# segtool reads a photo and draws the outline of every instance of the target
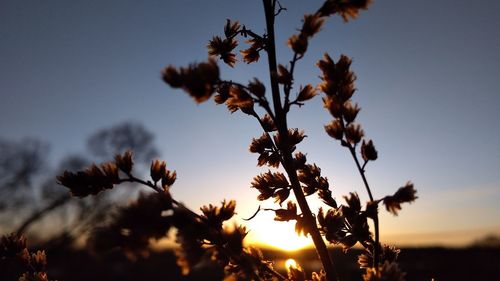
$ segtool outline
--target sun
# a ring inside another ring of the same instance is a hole
[[[250,230],[251,230],[248,237],[251,243],[256,243],[286,251],[296,251],[311,246],[312,244],[310,237],[300,236],[295,232],[295,222],[278,222],[273,220],[273,217],[267,218],[263,216],[251,221]]]
[[[287,268],[287,269],[291,267],[293,268],[297,268],[297,262],[293,259],[289,258],[291,259],[287,259],[285,262],[285,268]]]

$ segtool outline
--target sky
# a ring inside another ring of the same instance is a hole
[[[265,27],[261,1],[224,0],[202,1],[160,1],[102,0],[72,1],[0,0],[0,137],[15,140],[30,136],[44,140],[51,144],[51,161],[55,163],[66,154],[85,151],[85,139],[96,130],[128,120],[141,122],[156,135],[155,141],[170,169],[177,170],[178,180],[172,190],[173,196],[193,209],[225,199],[237,199],[237,220],[251,216],[260,204],[264,207],[276,207],[272,202],[257,202],[257,191],[250,188],[252,177],[268,169],[256,167],[257,156],[247,152],[251,139],[261,135],[258,123],[239,112],[230,114],[224,106],[217,106],[211,101],[198,105],[182,91],[171,89],[161,81],[161,70],[168,65],[182,66],[207,59],[206,43],[214,35],[221,35],[227,18],[238,20],[248,28],[263,35]],[[342,54],[352,57],[358,91],[352,99],[363,108],[358,117],[368,138],[374,139],[380,158],[367,166],[367,175],[376,198],[391,194],[410,179],[415,185],[420,198],[395,217],[381,210],[382,241],[408,245],[461,245],[488,234],[500,234],[500,129],[500,2],[493,0],[469,1],[459,0],[412,1],[389,0],[376,2],[356,20],[346,24],[338,17],[329,18],[322,31],[310,43],[307,53],[296,67],[295,85],[318,84],[319,71],[314,64],[326,52],[336,59]],[[295,108],[290,114],[289,126],[303,129],[308,137],[299,146],[311,162],[317,163],[330,181],[333,194],[340,202],[343,195],[356,189],[363,201],[368,199],[349,153],[324,133],[323,126],[331,119],[322,106],[321,98],[317,97],[299,109]],[[322,1],[283,1],[286,9],[276,20],[278,60],[285,65],[293,55],[286,45],[286,39],[300,27],[303,14],[314,12]],[[245,223],[250,230],[249,239],[270,245],[289,239],[282,227],[293,231],[293,225],[284,225],[277,229],[270,213],[260,213],[254,220]],[[220,63],[222,77],[245,83],[255,77],[267,83],[266,60],[264,56],[258,64],[248,65],[238,62],[234,70]],[[310,199],[314,207],[320,206],[314,194]]]

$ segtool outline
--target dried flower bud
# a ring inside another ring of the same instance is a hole
[[[357,193],[355,192],[351,192],[350,191],[349,196],[345,196],[343,197],[347,204],[349,208],[353,211],[357,213],[358,212],[361,210],[361,205],[359,197]]]
[[[265,94],[265,87],[263,83],[261,82],[256,78],[254,78],[254,80],[249,83],[248,86],[249,91],[253,94],[258,97],[263,97]]]
[[[333,208],[338,208],[336,200],[332,197],[331,192],[329,189],[320,189],[318,193],[318,195],[322,200],[325,204]]]
[[[334,119],[336,120],[332,120],[331,122],[324,126],[325,130],[329,136],[333,138],[339,140],[343,140],[344,130],[341,123],[338,119]]]
[[[273,198],[275,198],[275,202],[279,204],[281,206],[283,202],[287,200],[290,194],[290,189],[286,188],[282,188],[274,191]]]
[[[335,66],[336,68],[336,72],[339,74],[347,74],[352,63],[352,60],[347,56],[342,54],[337,62]]]
[[[275,151],[270,154],[267,160],[267,164],[271,167],[278,168],[281,162],[281,156],[279,152],[280,151]]]
[[[173,71],[171,66],[167,67],[163,72],[163,80],[172,87],[180,87],[185,91],[198,103],[204,102],[211,97],[215,90],[216,85],[219,81],[220,72],[215,60],[209,58],[208,62],[204,62],[190,65],[186,68],[181,68],[175,71],[176,75],[172,75]]]
[[[32,253],[31,256],[30,263],[36,271],[44,271],[47,263],[45,251],[40,251],[39,249],[36,253]]]
[[[303,24],[302,28],[301,33],[308,37],[312,37],[315,34],[319,32],[324,22],[324,18],[323,18],[318,14],[306,14],[305,16],[304,14]]]
[[[376,219],[378,215],[378,205],[379,201],[368,201],[366,204],[366,208],[365,213],[367,217],[372,219]]]
[[[332,116],[336,118],[340,118],[342,117],[343,109],[343,104],[341,100],[336,96],[327,96],[323,98],[324,107],[329,111]]]
[[[361,108],[359,108],[357,104],[354,104],[354,105],[350,102],[348,101],[344,103],[342,113],[343,111],[343,117],[347,124],[352,123],[355,119]]]
[[[332,75],[335,69],[335,64],[334,62],[331,58],[328,53],[325,53],[322,60],[319,60],[316,65],[318,66],[323,73],[324,78],[331,78]]]
[[[296,154],[295,152],[294,163],[294,167],[297,169],[303,169],[305,165],[307,160],[305,155],[301,152],[297,152]]]
[[[394,262],[389,262],[387,261],[380,265],[379,265],[378,269],[370,267],[366,269],[366,273],[362,276],[364,281],[380,281],[384,280],[397,281],[404,281],[406,273],[405,273],[399,268],[398,264]]]
[[[291,281],[306,281],[306,276],[304,271],[301,267],[300,265],[296,264],[296,266],[294,266],[292,265],[287,268],[288,275],[288,279]]]
[[[277,221],[288,221],[297,219],[298,216],[297,212],[297,208],[296,204],[288,200],[287,204],[287,208],[285,209],[279,209],[275,210],[275,216],[274,220]]]
[[[278,82],[282,84],[290,84],[292,81],[292,76],[288,70],[287,71],[286,67],[280,64],[278,66]]]
[[[263,133],[258,139],[253,138],[249,148],[250,152],[255,153],[263,153],[264,151],[272,149],[273,145],[272,141],[267,133]]]
[[[236,61],[236,55],[231,51],[238,46],[237,41],[232,38],[223,39],[218,36],[214,36],[209,42],[207,46],[209,55],[213,55],[218,56],[227,64],[233,68]]]
[[[362,130],[360,125],[358,124],[350,123],[345,130],[345,134],[347,141],[354,145],[355,144],[359,143],[364,135],[364,131]]]
[[[220,207],[214,206],[211,204],[201,207],[200,209],[203,213],[205,219],[208,224],[212,227],[216,229],[221,229],[223,222],[228,220],[232,218],[235,213],[236,201],[232,200],[228,201],[228,203],[225,199],[221,204],[223,205]]]
[[[273,196],[275,190],[280,189],[288,189],[289,185],[288,181],[284,174],[279,172],[271,173],[273,172],[269,171],[259,175],[253,178],[251,185],[252,188],[256,188],[261,193],[258,197],[259,201],[265,200]]]
[[[356,244],[358,240],[357,240],[356,236],[352,235],[347,235],[341,239],[340,242],[342,245],[343,250],[346,251],[351,248]]]
[[[258,61],[260,57],[259,50],[253,47],[250,47],[250,48],[242,50],[240,50],[240,53],[243,59],[243,61],[247,63],[248,64]]]
[[[377,151],[374,146],[372,140],[369,140],[368,143],[365,143],[364,139],[362,143],[361,150],[362,158],[366,161],[373,161],[377,159],[378,155]]]
[[[345,235],[343,231],[345,224],[345,219],[341,211],[337,209],[329,209],[325,215],[321,207],[318,212],[317,219],[323,233],[324,233],[325,237],[329,242],[334,243],[339,243],[340,241]]]
[[[150,169],[150,175],[154,183],[155,182],[156,183],[157,182],[163,178],[166,172],[166,163],[165,161],[155,160],[153,161],[152,161]]]
[[[108,162],[101,165],[101,168],[103,171],[108,180],[114,184],[118,184],[119,182],[119,177],[118,168],[116,164],[112,162]]]
[[[252,98],[248,92],[244,89],[240,87],[230,87],[230,96],[228,100],[227,99],[226,104],[231,113],[235,112],[239,109],[243,112],[247,114],[251,114],[253,113],[253,109],[254,103]]]
[[[166,172],[162,177],[162,181],[161,183],[163,188],[165,189],[173,185],[176,180],[177,175],[175,170],[172,172],[168,170],[166,170]]]
[[[301,89],[297,98],[297,101],[301,102],[309,100],[316,96],[316,91],[311,84],[307,84],[303,89],[301,86]]]
[[[417,198],[413,183],[407,182],[405,186],[398,189],[398,190],[394,195],[390,196],[386,196],[383,200],[384,205],[385,205],[387,210],[394,215],[397,215],[399,210],[401,210],[401,203],[406,203],[406,202],[410,203],[416,200]]]
[[[175,67],[171,66],[168,66],[163,70],[162,75],[163,80],[173,88],[177,88],[182,87],[183,83],[182,77]]]
[[[294,34],[289,38],[287,43],[292,49],[295,53],[299,55],[303,55],[307,50],[308,45],[308,41],[307,37],[303,34]]]
[[[288,139],[290,143],[291,146],[294,146],[301,142],[306,136],[303,130],[300,130],[300,131],[296,128],[292,129],[289,129],[288,132]]]
[[[19,277],[18,281],[48,281],[47,273],[42,271],[43,272],[26,272],[20,277]]]
[[[117,154],[115,157],[115,162],[117,167],[126,174],[129,175],[131,172],[133,164],[132,157],[132,151],[128,150],[122,155]]]
[[[243,240],[248,233],[245,227],[239,226],[235,226],[233,230],[229,230],[225,229],[222,235],[227,245],[227,246],[233,253],[242,255],[243,249]]]
[[[328,281],[326,274],[326,272],[322,269],[319,274],[315,272],[312,272],[312,281]]]
[[[75,173],[67,171],[57,177],[58,183],[70,189],[71,193],[75,196],[82,197],[90,195],[95,195],[104,190],[113,188],[115,181],[105,175],[101,169],[94,164],[88,168],[83,171],[79,171]]]
[[[216,104],[221,104],[225,103],[230,96],[230,90],[231,86],[229,84],[225,83],[219,85],[216,90],[217,94],[217,95],[214,96],[214,100]]]
[[[26,236],[22,235],[18,235],[14,233],[12,233],[8,235],[3,235],[0,241],[0,258],[7,257],[14,257],[20,254],[26,249],[27,245],[27,240]]]
[[[269,114],[265,114],[261,119],[262,124],[263,128],[266,132],[272,132],[277,130],[277,128],[272,118]]]
[[[322,81],[317,87],[329,97],[338,97],[335,101],[342,105],[351,98],[355,90],[354,82],[356,78],[355,74],[349,69],[352,60],[346,56],[342,55],[337,63],[334,63],[327,53],[322,60],[318,61],[317,65],[323,73],[321,77]],[[334,117],[340,117],[339,115]]]
[[[224,33],[226,37],[226,38],[234,36],[239,30],[241,26],[238,21],[233,22],[232,23],[230,19],[227,19],[226,24],[224,28]]]

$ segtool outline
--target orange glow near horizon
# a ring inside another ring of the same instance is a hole
[[[271,219],[262,218],[257,222],[252,222],[253,226],[250,227],[251,230],[248,237],[248,241],[252,244],[256,243],[261,245],[274,248],[285,251],[295,251],[312,246],[312,241],[310,237],[300,236],[295,232],[294,228],[295,224],[292,222],[277,222]]]

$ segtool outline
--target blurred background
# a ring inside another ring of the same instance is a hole
[[[213,35],[222,35],[226,19],[238,20],[256,33],[266,33],[260,1],[152,1],[142,2],[122,0],[68,2],[60,0],[42,1],[1,0],[0,5],[0,233],[19,231],[27,233],[33,243],[50,243],[49,264],[67,256],[61,248],[85,247],[86,234],[97,224],[104,221],[115,206],[125,204],[136,197],[141,187],[131,185],[84,200],[72,199],[66,190],[56,184],[55,175],[66,169],[79,169],[91,163],[111,160],[114,154],[132,147],[140,174],[147,176],[151,160],[158,157],[167,161],[167,168],[178,171],[178,179],[172,190],[173,196],[194,210],[209,203],[217,204],[225,198],[238,201],[236,223],[245,223],[250,231],[247,241],[273,250],[268,255],[279,255],[281,264],[289,257],[299,260],[309,254],[294,251],[310,246],[309,240],[294,235],[294,224],[274,223],[274,214],[261,212],[251,221],[245,222],[259,207],[274,208],[276,204],[256,201],[258,193],[249,187],[252,177],[268,170],[257,167],[257,156],[247,152],[251,139],[261,135],[258,123],[239,112],[230,114],[225,107],[209,102],[197,105],[183,92],[171,89],[161,81],[161,70],[168,65],[182,66],[207,59],[206,45]],[[496,1],[437,0],[430,3],[389,0],[376,2],[356,20],[346,24],[338,17],[330,18],[321,32],[310,43],[307,53],[297,66],[294,85],[318,84],[320,71],[314,65],[326,51],[336,60],[342,53],[352,57],[358,91],[352,99],[362,107],[359,117],[368,138],[373,138],[380,158],[367,166],[367,175],[376,198],[391,194],[410,180],[416,185],[419,198],[414,204],[404,206],[398,218],[381,210],[381,241],[405,248],[401,255],[402,267],[409,272],[409,280],[447,280],[465,278],[463,270],[475,274],[500,266],[499,250],[485,250],[500,246],[500,173],[500,94],[500,29],[500,4]],[[349,153],[324,133],[323,127],[330,119],[319,96],[291,113],[289,126],[303,129],[308,137],[298,147],[329,179],[334,197],[342,203],[342,196],[356,189],[363,202],[368,199]],[[286,9],[277,19],[278,60],[286,65],[293,55],[286,45],[286,39],[300,27],[303,14],[315,11],[323,1],[281,1]],[[255,77],[267,82],[266,58],[262,57],[258,64],[248,65],[240,61],[233,70],[220,63],[222,77],[245,83]],[[116,258],[116,268],[134,268],[143,273],[156,264],[136,262],[135,267],[125,266],[126,261]],[[483,269],[458,264],[472,260],[486,261]],[[310,198],[314,209],[321,205],[313,194]],[[89,258],[83,250],[73,257]]]

